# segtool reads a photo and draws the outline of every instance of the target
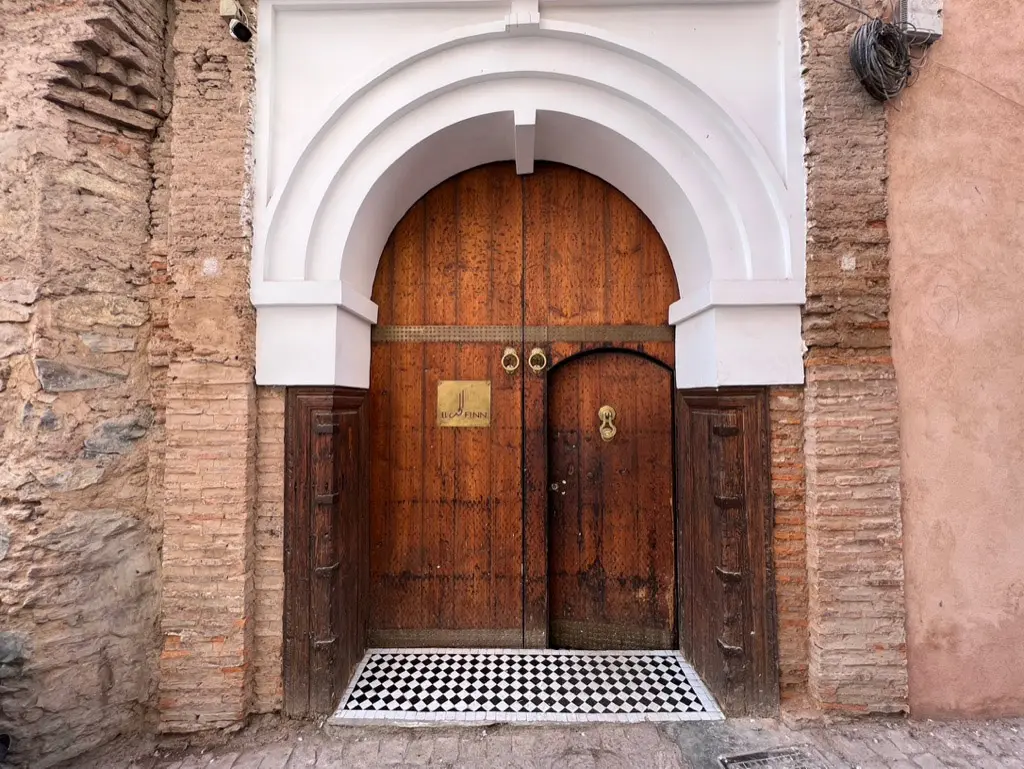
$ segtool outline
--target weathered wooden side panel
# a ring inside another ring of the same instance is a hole
[[[290,388],[286,397],[285,527],[284,532],[285,590],[284,645],[285,712],[297,717],[332,713],[366,646],[366,618],[368,570],[368,527],[367,458],[369,450],[367,392],[337,388]]]
[[[678,427],[680,517],[678,567],[681,579],[680,644],[728,715],[758,715],[774,713],[778,704],[778,672],[770,552],[771,508],[768,457],[768,435],[765,391],[721,391],[713,393],[680,393]]]

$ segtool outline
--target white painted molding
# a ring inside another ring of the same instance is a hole
[[[450,176],[482,163],[514,159],[518,173],[531,173],[536,159],[576,166],[608,181],[633,200],[653,222],[670,252],[681,296],[667,320],[677,327],[677,383],[682,387],[800,382],[803,376],[798,308],[804,300],[804,193],[796,0],[714,7],[678,2],[631,8],[628,23],[607,3],[508,1],[500,5],[476,1],[357,5],[340,0],[330,3],[263,0],[257,66],[257,167],[252,299],[257,309],[257,381],[262,384],[339,384],[367,386],[370,327],[377,317],[370,293],[379,257],[392,228],[417,199]],[[690,38],[709,68],[719,59],[748,66],[722,78],[683,66],[678,40],[703,24],[705,34]],[[637,35],[637,29],[679,34]],[[334,82],[325,71],[347,74]]]
[[[516,169],[518,174],[532,174],[535,163],[536,129],[536,109],[530,109],[516,110],[514,114],[515,128],[515,139],[514,144]]]
[[[539,31],[540,20],[539,0],[510,0],[510,11],[506,17],[505,28],[508,33],[526,33]]]

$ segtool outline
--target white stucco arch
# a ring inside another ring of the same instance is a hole
[[[268,384],[332,384],[364,387],[368,384],[370,328],[377,312],[369,297],[379,256],[393,227],[416,200],[447,177],[488,161],[515,160],[521,172],[530,172],[535,160],[551,160],[579,167],[615,185],[646,213],[668,246],[682,297],[666,320],[677,328],[677,382],[681,387],[802,382],[799,312],[803,289],[802,212],[794,212],[791,166],[774,161],[748,126],[688,78],[601,28],[556,20],[514,29],[505,21],[446,30],[420,42],[419,47],[354,79],[311,120],[306,136],[284,148],[283,172],[259,169],[251,297],[257,308],[257,382]],[[272,113],[259,125],[274,126]]]

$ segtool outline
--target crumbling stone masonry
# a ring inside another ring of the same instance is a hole
[[[13,733],[20,756],[36,767],[50,766],[121,734],[148,727],[153,702],[158,634],[160,518],[149,502],[149,446],[159,429],[152,391],[148,352],[153,331],[150,239],[154,136],[170,104],[164,76],[165,3],[154,0],[111,2],[4,3],[0,10],[0,361],[0,730]]]

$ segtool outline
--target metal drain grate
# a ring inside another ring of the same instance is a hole
[[[739,755],[722,757],[718,760],[724,769],[831,769],[829,763],[813,748],[806,746],[795,746]]]

